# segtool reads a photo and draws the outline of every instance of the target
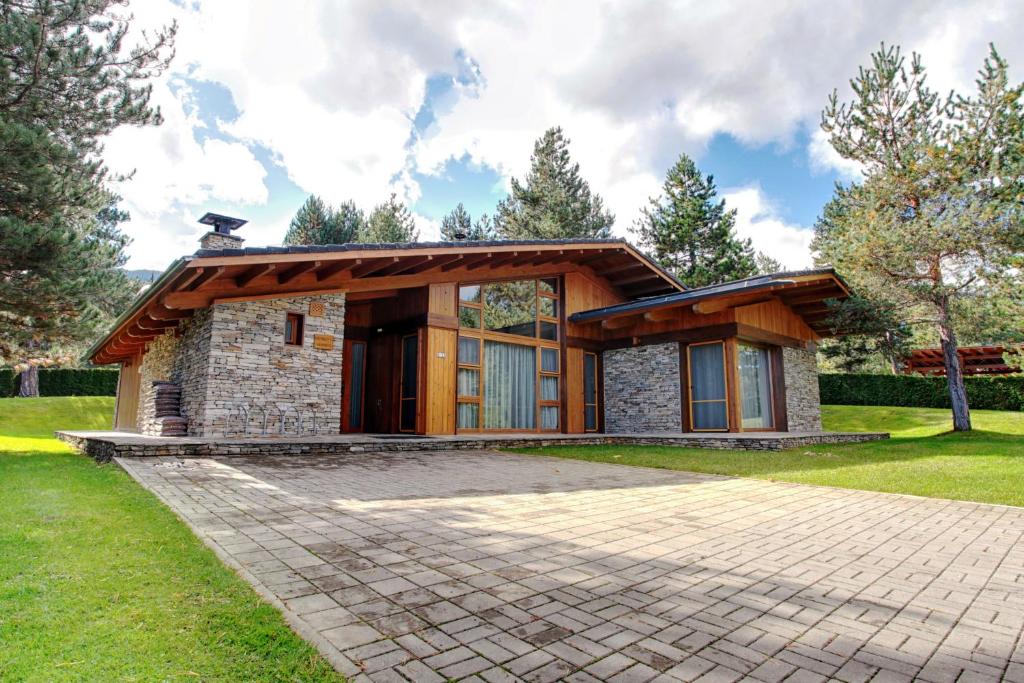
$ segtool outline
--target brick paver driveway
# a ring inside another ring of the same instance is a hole
[[[230,563],[280,607],[298,631],[318,645],[341,671],[355,679],[433,681],[478,676],[487,680],[764,680],[1024,680],[1024,542],[1024,509],[695,475],[537,457],[464,452],[249,459],[133,459],[120,463],[182,516]]]

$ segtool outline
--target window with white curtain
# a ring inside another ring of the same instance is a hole
[[[688,346],[688,360],[690,379],[690,401],[692,429],[696,431],[712,431],[728,429],[728,416],[724,356],[724,345],[721,341],[703,344],[696,344]]]
[[[738,351],[738,364],[740,380],[742,415],[742,427],[746,429],[770,429],[773,425],[771,398],[770,359],[768,350],[761,347],[740,343]]]
[[[484,345],[484,401],[483,412],[485,429],[503,430],[536,429],[536,396],[537,368],[536,347],[485,340]]]

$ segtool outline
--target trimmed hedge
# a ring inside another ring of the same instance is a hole
[[[822,404],[853,405],[878,405],[912,407],[950,408],[946,378],[908,375],[830,374],[823,374],[818,376]],[[965,383],[970,408],[1020,411],[1024,410],[1024,375],[1011,376],[965,377]]]
[[[40,396],[115,396],[118,378],[118,370],[97,369],[39,368],[39,388]],[[17,374],[10,368],[0,368],[0,396],[8,397],[17,395],[19,384]]]

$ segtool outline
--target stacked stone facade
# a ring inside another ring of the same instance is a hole
[[[679,349],[677,342],[604,351],[604,381],[605,428],[608,433],[676,432],[682,430]]]
[[[228,249],[237,249],[242,248],[244,240],[238,236],[211,231],[203,235],[200,241],[200,248],[213,250]]]
[[[339,294],[216,304],[199,311],[176,331],[151,342],[141,365],[142,382],[139,413],[139,431],[144,434],[155,434],[152,380],[171,380],[182,386],[181,411],[188,420],[188,435],[205,437],[234,436],[337,434],[340,428],[345,297]],[[288,312],[304,315],[302,345],[285,345],[285,325]],[[314,347],[314,335],[331,336],[331,349]],[[323,316],[309,315],[311,303],[323,304]]]
[[[300,297],[217,304],[212,309],[207,385],[204,411],[196,435],[242,433],[244,410],[249,412],[249,432],[257,435],[262,432],[264,416],[268,433],[283,434],[313,433],[332,434],[340,432],[342,377],[342,343],[344,334],[345,294]],[[303,344],[296,346],[285,344],[285,323],[288,312],[304,314]],[[333,348],[329,350],[314,348],[314,338],[316,334],[333,336]],[[310,303],[324,303],[324,316],[309,316]]]
[[[137,428],[140,433],[150,435],[159,435],[162,431],[160,423],[156,417],[155,403],[156,392],[153,386],[153,381],[173,381],[173,371],[178,345],[178,341],[173,331],[168,332],[149,343],[147,351],[140,366],[140,377]]]
[[[818,370],[815,351],[783,347],[783,362],[788,430],[792,432],[822,431],[818,375]]]

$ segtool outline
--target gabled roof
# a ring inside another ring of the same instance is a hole
[[[728,303],[732,306],[748,305],[775,298],[790,306],[818,334],[827,334],[828,309],[825,301],[829,299],[846,299],[850,294],[849,288],[832,267],[774,273],[647,298],[575,313],[568,318],[571,323],[585,323],[641,314],[654,310],[690,306],[711,299]]]
[[[175,262],[116,322],[112,331],[87,352],[87,357],[98,365],[132,358],[150,341],[192,314],[194,310],[225,300],[336,292],[360,292],[421,286],[430,282],[479,280],[550,275],[568,268],[583,268],[604,280],[625,299],[681,291],[684,285],[623,239],[570,239],[562,240],[537,240],[362,244],[202,249]]]

